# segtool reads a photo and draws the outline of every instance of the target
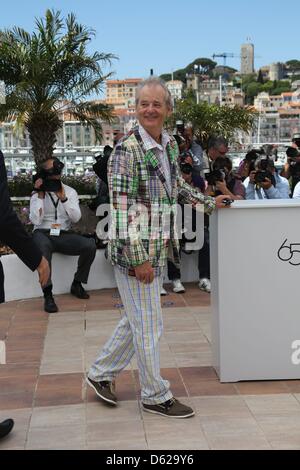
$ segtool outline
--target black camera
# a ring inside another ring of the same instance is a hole
[[[180,169],[182,173],[187,174],[191,174],[193,170],[192,164],[191,166],[189,163],[182,162],[184,163],[180,163]]]
[[[267,157],[260,160],[259,164],[259,168],[260,169],[256,170],[255,177],[254,179],[256,184],[260,184],[264,182],[267,177],[271,182],[274,187],[276,186],[276,181],[274,176],[272,172],[269,170],[270,166],[274,167],[274,164],[272,160]]]
[[[273,186],[277,185],[276,184],[276,182],[274,176],[270,171],[266,170],[256,170],[255,177],[255,183],[258,184],[265,182],[266,177],[267,178],[270,180],[271,180]]]
[[[225,181],[226,176],[224,170],[220,169],[214,169],[214,170],[206,174],[205,177],[207,181],[208,185],[214,185],[218,182],[222,182]]]
[[[181,135],[184,133],[184,125],[183,121],[179,120],[177,121],[176,122],[176,129],[178,134]]]
[[[297,180],[298,182],[300,175],[300,161],[297,161],[297,158],[300,157],[300,153],[296,148],[292,147],[288,147],[286,151],[287,159],[287,160],[289,164],[290,174],[293,178],[293,182]]]
[[[52,192],[56,192],[62,189],[61,181],[57,179],[52,179],[49,177],[54,176],[61,175],[64,165],[58,158],[53,158],[53,167],[49,169],[41,168],[38,171],[33,177],[33,183],[35,183],[37,179],[43,179],[43,184],[38,188],[33,188],[37,191]]]

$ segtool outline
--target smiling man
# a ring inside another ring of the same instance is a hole
[[[194,411],[174,398],[168,381],[163,379],[160,374],[159,342],[162,332],[162,312],[160,302],[161,276],[168,258],[179,265],[179,246],[175,228],[177,200],[180,196],[181,202],[194,205],[202,204],[205,212],[209,214],[217,207],[226,207],[222,201],[226,196],[215,198],[205,196],[192,188],[181,179],[178,167],[178,148],[176,143],[163,128],[164,121],[172,110],[170,93],[163,82],[157,78],[152,77],[140,84],[136,98],[136,110],[139,124],[117,144],[110,158],[108,178],[111,206],[111,223],[108,248],[108,257],[113,265],[117,284],[124,308],[124,314],[113,334],[88,372],[87,382],[104,401],[112,405],[117,405],[114,383],[116,377],[127,365],[136,353],[141,389],[141,398],[144,411],[174,418],[186,418],[194,415]],[[170,223],[167,229],[162,223],[164,214],[168,214]],[[157,215],[158,225],[153,230],[153,214]],[[146,209],[147,219],[140,219],[142,208]]]

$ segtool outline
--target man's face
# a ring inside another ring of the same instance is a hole
[[[167,116],[171,113],[171,109],[167,106],[166,101],[166,95],[165,91],[162,87],[158,85],[152,86],[146,86],[142,88],[140,92],[139,99],[137,107],[137,117],[141,125],[151,136],[156,137],[160,134],[163,127],[164,122]]]
[[[183,179],[184,179],[186,183],[191,184],[192,182],[192,173],[186,174],[188,173],[184,173],[182,172],[181,174]]]
[[[225,145],[223,144],[218,147],[211,147],[209,150],[209,155],[210,159],[214,161],[216,158],[221,157],[225,157],[228,151],[228,147]]]
[[[184,136],[189,147],[190,146],[191,146],[193,139],[193,133],[192,128],[186,128],[184,134]]]

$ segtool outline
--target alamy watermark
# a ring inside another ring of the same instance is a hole
[[[293,365],[300,365],[300,340],[294,340],[291,345],[291,348],[294,350],[291,356],[291,361]]]
[[[6,348],[5,341],[1,340],[0,343],[0,364],[4,365],[5,363],[6,365]]]
[[[5,95],[6,97],[5,88],[5,83],[2,81],[0,81],[0,104],[5,104],[6,102]]]
[[[183,240],[185,245],[185,250],[198,250],[202,248],[204,240],[204,208],[203,204],[198,204],[195,211],[191,204],[179,205],[181,204],[163,204],[153,203],[149,206],[139,203],[130,204],[126,196],[120,196],[112,204],[102,204],[98,206],[96,213],[101,219],[98,223],[96,229],[96,234],[99,239],[104,239],[108,236],[110,240],[129,240],[133,244],[139,240],[149,240],[149,241],[174,239]]]

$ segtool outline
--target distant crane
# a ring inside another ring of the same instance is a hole
[[[224,63],[224,68],[226,65],[226,61],[227,57],[240,57],[232,53],[228,53],[224,52],[223,53],[219,53],[219,54],[214,53],[212,56],[213,59],[217,57],[223,57]]]
[[[214,53],[212,56],[213,59],[217,57],[223,57],[224,62],[223,64],[224,68],[226,65],[226,61],[227,57],[236,58],[245,58],[246,56],[245,57],[239,54],[229,53],[223,52],[218,54]],[[255,55],[255,58],[261,58],[261,56],[259,56]]]

